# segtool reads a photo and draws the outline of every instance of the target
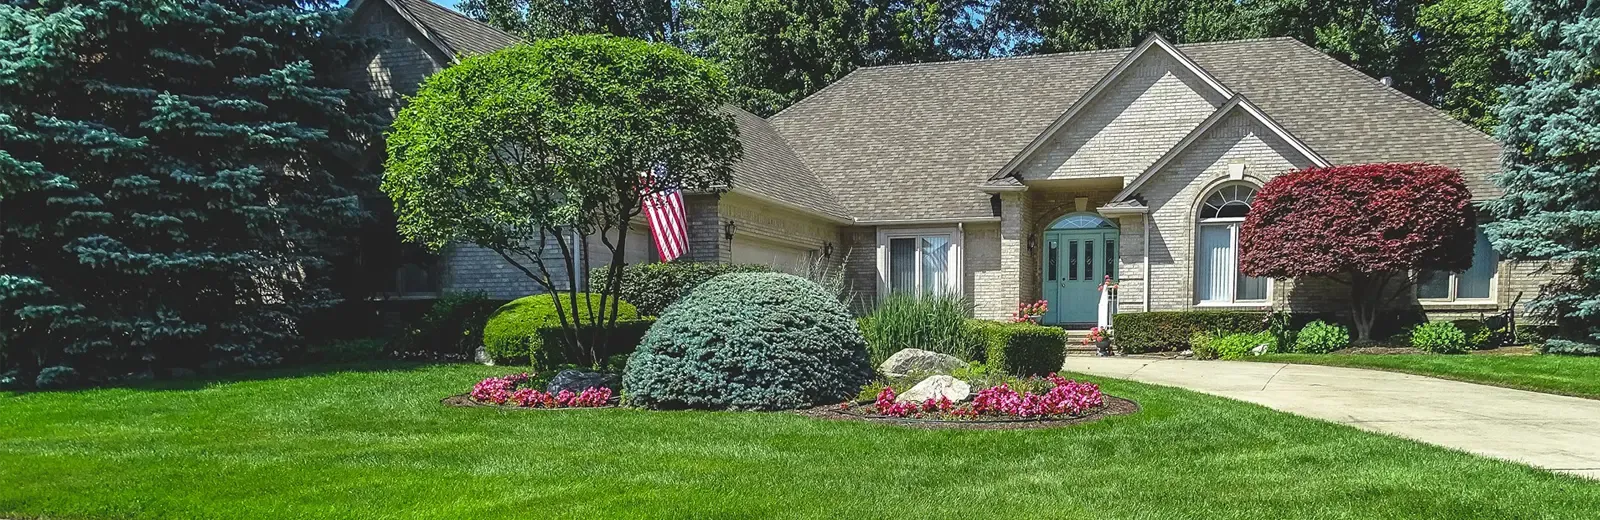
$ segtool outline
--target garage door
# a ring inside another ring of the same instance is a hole
[[[732,258],[734,263],[768,265],[779,271],[803,275],[811,265],[811,253],[808,249],[757,239],[740,236],[736,236],[732,246]]]

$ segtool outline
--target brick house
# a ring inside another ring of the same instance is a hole
[[[1256,280],[1237,273],[1237,229],[1257,188],[1275,175],[1307,166],[1380,162],[1428,162],[1459,168],[1479,201],[1500,196],[1490,176],[1497,172],[1501,146],[1490,137],[1293,39],[1279,38],[1177,45],[1154,35],[1135,49],[862,68],[768,119],[733,108],[745,153],[727,193],[689,195],[691,260],[766,264],[794,271],[824,262],[843,266],[863,304],[893,291],[958,293],[972,298],[978,318],[1004,319],[1020,301],[1050,300],[1049,323],[1072,325],[1093,322],[1098,283],[1108,274],[1120,282],[1121,312],[1207,308],[1333,311],[1346,309],[1342,288],[1321,280]],[[354,83],[394,99],[414,91],[422,78],[466,55],[512,46],[517,39],[424,0],[355,0],[357,27],[392,39]],[[1474,266],[1466,272],[1429,274],[1411,303],[1435,318],[1499,312],[1534,296],[1547,276],[1539,266],[1500,261],[1480,233]],[[421,293],[475,289],[506,299],[534,292],[532,285],[487,252],[461,245],[443,254]],[[640,263],[652,257],[640,228],[627,260]]]

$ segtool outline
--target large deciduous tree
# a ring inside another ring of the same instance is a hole
[[[529,40],[584,34],[608,34],[662,42],[677,42],[685,28],[682,23],[681,6],[671,0],[638,0],[621,2],[614,0],[462,0],[456,5],[463,13],[496,26],[507,32]]]
[[[732,165],[741,153],[732,116],[722,107],[729,100],[727,81],[720,69],[671,46],[627,38],[591,35],[548,39],[471,58],[427,78],[396,119],[388,138],[389,156],[382,190],[394,200],[399,230],[404,237],[437,249],[452,243],[470,243],[492,250],[543,289],[568,303],[555,306],[569,345],[597,347],[604,341],[604,330],[614,323],[627,226],[641,212],[641,198],[665,189],[708,190],[728,186]],[[598,307],[580,303],[578,278],[587,271],[588,251],[593,240],[609,251],[607,285],[599,289]],[[583,324],[600,324],[587,339],[576,336]]]
[[[1380,310],[1410,293],[1421,271],[1462,271],[1470,267],[1475,235],[1475,212],[1468,189],[1458,170],[1426,164],[1370,164],[1307,169],[1286,174],[1269,181],[1256,195],[1241,231],[1240,268],[1245,275],[1278,278],[1326,277],[1350,288],[1350,303],[1358,340],[1370,340],[1372,327]]]
[[[328,257],[345,246],[342,237],[364,216],[351,187],[367,183],[344,158],[355,154],[360,136],[376,133],[375,118],[361,111],[349,92],[331,87],[330,75],[347,67],[346,58],[370,47],[340,31],[348,14],[329,1],[99,1],[23,0],[0,4],[0,324],[0,363],[28,370],[43,365],[70,365],[92,377],[156,368],[270,362],[297,336],[299,319],[333,302],[325,283]]]
[[[1600,73],[1600,4],[1578,0],[1511,0],[1507,2],[1514,30],[1527,33],[1526,46],[1517,46],[1510,55],[1516,74],[1527,79],[1502,90],[1506,103],[1499,113],[1502,124],[1499,131],[1508,151],[1498,182],[1507,193],[1488,206],[1497,219],[1485,228],[1497,249],[1508,258],[1523,260],[1555,260],[1559,266],[1571,266],[1566,276],[1531,302],[1528,309],[1561,325],[1560,337],[1549,344],[1563,351],[1600,353]]]

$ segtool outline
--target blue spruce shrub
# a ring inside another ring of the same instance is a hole
[[[65,389],[77,386],[80,380],[79,374],[76,369],[66,366],[51,366],[40,371],[35,380],[35,387],[42,390],[47,389]]]
[[[854,397],[872,376],[865,339],[846,308],[824,288],[799,276],[776,273],[734,273],[714,277],[664,311],[628,361],[623,379],[624,393],[632,405],[666,409],[734,409],[767,410],[790,409],[841,402]]]

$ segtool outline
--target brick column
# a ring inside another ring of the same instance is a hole
[[[689,250],[685,258],[691,261],[725,263],[731,262],[731,242],[724,237],[724,220],[720,208],[720,194],[684,194],[688,226]]]
[[[1025,290],[1024,285],[1031,282],[1029,264],[1031,256],[1026,250],[1029,205],[1025,192],[1007,192],[1001,194],[1001,220],[999,228],[999,270],[974,281],[983,287],[974,288],[975,318],[998,320],[1007,318],[1014,311]]]

